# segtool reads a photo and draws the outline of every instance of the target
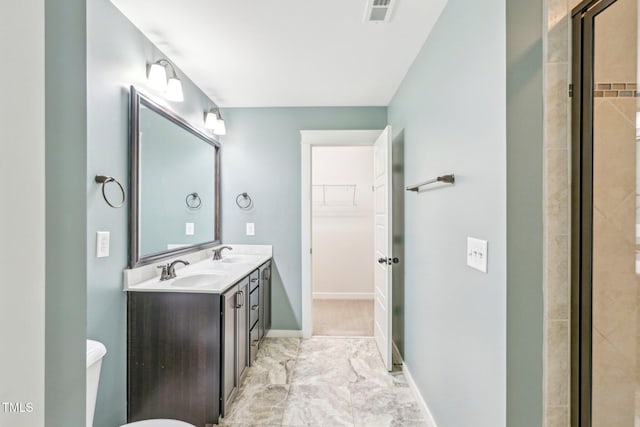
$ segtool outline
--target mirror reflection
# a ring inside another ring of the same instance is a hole
[[[219,241],[218,143],[177,116],[132,89],[132,96],[137,99],[136,105],[132,105],[132,123],[138,126],[133,139],[132,188],[137,196],[132,221],[132,245],[132,266],[144,264],[202,248]]]

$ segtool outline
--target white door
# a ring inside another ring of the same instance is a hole
[[[387,126],[375,142],[374,149],[374,191],[375,245],[375,268],[374,335],[385,366],[390,372],[392,367],[391,309],[392,305],[391,298],[392,294],[391,290],[392,278],[391,274],[392,262],[392,229],[391,225],[392,215],[391,205],[392,201],[391,193],[392,189],[391,181],[392,177],[391,168],[392,161],[391,154],[391,127]]]

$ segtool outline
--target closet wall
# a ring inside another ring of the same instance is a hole
[[[373,299],[374,286],[373,281],[373,194],[372,190],[373,174],[373,160],[372,147],[314,147],[312,151],[312,197],[313,201],[312,214],[312,245],[313,249],[312,264],[313,297],[317,299]]]

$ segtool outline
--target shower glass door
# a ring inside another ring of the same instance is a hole
[[[574,128],[574,187],[580,202],[573,205],[574,214],[574,310],[579,310],[574,319],[574,351],[579,351],[579,360],[574,361],[574,403],[581,406],[580,411],[573,411],[573,425],[584,427],[640,427],[640,405],[639,288],[640,262],[638,232],[640,228],[638,154],[638,76],[638,0],[602,0],[584,4],[579,17],[581,27],[573,32],[580,37],[578,70],[574,70],[574,85],[577,77],[581,85],[576,101],[580,104],[579,126]]]

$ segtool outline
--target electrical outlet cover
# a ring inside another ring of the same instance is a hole
[[[254,236],[255,234],[255,224],[253,223],[246,223],[246,235],[249,236]]]
[[[194,223],[188,222],[186,223],[185,224],[185,235],[186,235],[190,236],[195,234],[195,227]]]
[[[105,232],[97,231],[96,248],[96,258],[109,257],[110,241],[110,232]]]

